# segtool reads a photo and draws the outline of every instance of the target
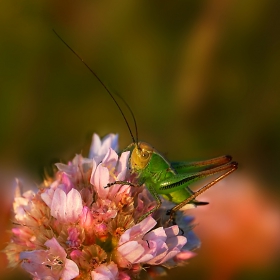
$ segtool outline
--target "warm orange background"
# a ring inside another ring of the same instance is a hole
[[[280,213],[279,209],[280,131],[280,21],[278,0],[202,0],[98,1],[46,1],[10,1],[0,2],[0,156],[1,250],[9,239],[5,229],[10,228],[9,220],[15,176],[23,179],[29,188],[35,187],[43,178],[44,169],[50,170],[52,163],[62,160],[66,161],[82,151],[86,154],[92,132],[102,135],[112,132],[120,132],[120,145],[122,149],[131,142],[128,131],[116,107],[100,84],[57,38],[52,31],[52,27],[87,61],[111,90],[120,93],[130,105],[137,118],[140,139],[151,143],[169,159],[178,160],[205,159],[228,153],[240,162],[240,169],[225,182],[209,191],[205,199],[211,200],[211,205],[192,211],[192,215],[197,215],[197,231],[203,242],[196,258],[190,261],[187,267],[173,270],[169,279],[254,279],[279,280],[280,270],[279,265]],[[0,269],[1,279],[25,279],[14,271],[6,271],[4,257],[0,254]]]

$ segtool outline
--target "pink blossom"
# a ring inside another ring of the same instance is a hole
[[[120,238],[119,243],[118,251],[122,258],[121,265],[128,265],[128,263],[141,263],[145,262],[152,265],[158,265],[169,260],[178,254],[187,241],[185,237],[181,236],[177,236],[179,232],[178,226],[173,226],[165,229],[162,227],[157,228],[151,231],[150,230],[156,225],[156,221],[150,216],[141,222],[126,231]]]
[[[74,278],[79,275],[79,271],[78,267],[75,262],[66,258],[66,253],[62,247],[59,244],[55,238],[53,238],[45,242],[45,246],[49,247],[49,250],[45,250],[25,251],[20,254],[20,259],[23,260],[22,267],[28,272],[35,277],[42,279],[52,279],[56,280],[60,279],[65,280],[69,280]]]
[[[117,154],[117,135],[111,134],[101,141],[98,135],[93,136],[94,142],[91,147],[90,158],[85,158],[81,155],[76,155],[73,160],[65,164],[60,163],[56,164],[58,170],[53,178],[46,179],[36,194],[30,191],[21,195],[18,186],[14,204],[15,217],[11,241],[5,250],[11,266],[21,263],[23,268],[36,280],[42,279],[47,280],[69,280],[78,276],[79,279],[109,280],[127,280],[138,277],[142,270],[155,266],[165,266],[172,267],[183,262],[192,256],[187,250],[186,237],[180,235],[178,225],[167,228],[161,227],[168,217],[164,206],[138,224],[137,222],[142,216],[155,206],[155,201],[144,185],[140,187],[131,187],[130,182],[137,184],[136,178],[128,171],[130,151]],[[187,234],[191,231],[189,226],[180,226]],[[105,188],[108,184],[117,181],[123,181]],[[179,222],[185,224],[183,217]]]

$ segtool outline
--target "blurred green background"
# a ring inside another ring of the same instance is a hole
[[[93,131],[103,136],[111,132],[120,134],[120,147],[124,148],[131,140],[128,130],[116,106],[96,79],[53,33],[53,28],[79,53],[112,91],[120,94],[130,105],[137,119],[140,139],[150,143],[171,160],[186,160],[205,159],[229,153],[240,163],[239,174],[245,174],[259,183],[259,191],[270,195],[279,205],[280,133],[280,18],[278,0],[170,0],[131,1],[126,0],[34,1],[6,0],[0,2],[0,151],[1,201],[3,214],[1,218],[1,245],[9,239],[4,230],[8,227],[15,176],[32,183],[27,188],[34,186],[42,180],[45,168],[50,170],[53,163],[61,160],[65,162],[81,151],[86,156]],[[279,279],[280,269],[274,254],[269,264],[263,266],[239,267],[229,274],[227,279]],[[179,279],[213,279],[207,258],[202,260],[199,254],[187,267],[174,270],[170,275]],[[18,279],[17,271],[2,272],[4,279]]]

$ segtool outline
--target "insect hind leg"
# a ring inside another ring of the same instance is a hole
[[[204,192],[223,179],[229,175],[237,169],[238,165],[238,163],[236,162],[231,162],[228,168],[229,170],[222,174],[217,178],[212,181],[199,189],[199,190],[195,192],[189,197],[182,202],[175,206],[170,210],[168,211],[167,215],[170,215],[169,219],[166,224],[167,225],[168,225],[175,222],[175,217],[176,211],[180,210],[182,208],[187,204],[190,203],[194,203],[195,205],[195,198]],[[205,202],[200,202],[199,201],[200,205],[205,205],[209,203]]]

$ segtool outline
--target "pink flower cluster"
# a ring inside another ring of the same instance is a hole
[[[137,219],[154,207],[155,203],[144,186],[134,187],[127,185],[114,185],[109,188],[103,188],[109,183],[117,181],[134,182],[128,169],[129,151],[117,155],[118,140],[116,135],[110,134],[101,141],[98,135],[94,134],[89,159],[77,154],[74,159],[66,165],[61,163],[57,164],[58,171],[53,179],[46,180],[37,193],[30,191],[21,194],[19,181],[14,203],[14,209],[15,215],[11,241],[5,250],[11,267],[20,264],[35,279],[59,280],[82,279],[106,280],[121,279],[127,280],[138,276],[142,270],[160,266],[171,267],[184,263],[194,254],[187,249],[192,249],[198,241],[191,242],[184,236],[179,234],[181,229],[176,225],[166,228],[162,227],[161,215],[165,216],[165,208],[160,209],[154,216],[150,215],[138,224]],[[186,234],[191,234],[190,230],[181,224]]]

